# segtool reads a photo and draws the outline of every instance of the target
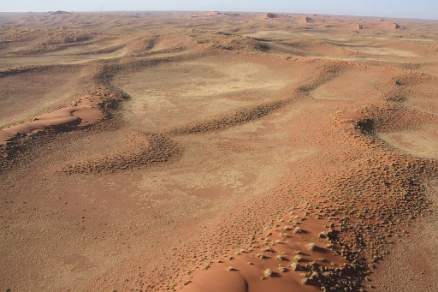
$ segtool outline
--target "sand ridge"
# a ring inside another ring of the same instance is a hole
[[[80,162],[75,165],[68,165],[62,170],[68,174],[81,173],[87,173],[126,170],[136,166],[149,166],[158,163],[163,163],[179,155],[181,151],[175,142],[170,137],[177,136],[195,134],[199,134],[226,129],[227,128],[244,124],[264,117],[292,102],[299,97],[308,95],[308,92],[335,77],[342,72],[342,64],[331,64],[322,67],[320,74],[306,84],[298,86],[291,98],[266,104],[259,105],[253,108],[244,109],[231,115],[208,121],[198,123],[171,130],[167,133],[161,133],[153,134],[140,143],[145,145],[139,148],[143,150],[136,150],[132,153],[119,154],[115,156],[101,158],[96,161]]]

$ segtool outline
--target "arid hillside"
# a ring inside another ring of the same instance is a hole
[[[59,11],[47,13],[0,13],[0,260],[0,291],[179,291],[183,292],[406,291],[438,291],[438,97],[438,22],[409,20],[266,13],[188,12],[74,13]]]

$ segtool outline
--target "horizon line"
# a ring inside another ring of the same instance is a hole
[[[60,11],[72,13],[120,13],[133,12],[131,13],[140,12],[210,12],[214,11],[228,13],[226,12],[239,13],[274,13],[278,14],[301,15],[306,15],[329,16],[347,17],[380,18],[392,19],[409,20],[417,20],[434,21],[438,21],[438,17],[436,18],[418,17],[396,16],[374,15],[347,14],[324,13],[312,12],[286,12],[259,10],[250,11],[238,10],[219,10],[215,9],[203,10],[190,10],[192,9],[184,10],[161,10],[157,9],[145,10],[110,10],[71,10],[56,9],[52,10],[31,10],[0,11],[0,13],[42,13],[48,13]]]

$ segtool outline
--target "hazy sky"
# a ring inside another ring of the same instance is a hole
[[[133,10],[190,10],[265,11],[280,12],[342,14],[355,15],[384,16],[419,18],[429,18],[438,19],[438,0],[262,0],[143,0],[145,1],[137,0],[0,0],[0,11],[44,11],[55,10],[88,11]]]

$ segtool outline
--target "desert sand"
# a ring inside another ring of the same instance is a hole
[[[45,13],[0,13],[0,278],[1,291],[115,291],[254,292],[277,291],[438,291],[438,212],[438,23],[431,21],[267,13],[189,12],[146,12],[74,13],[60,11]]]

